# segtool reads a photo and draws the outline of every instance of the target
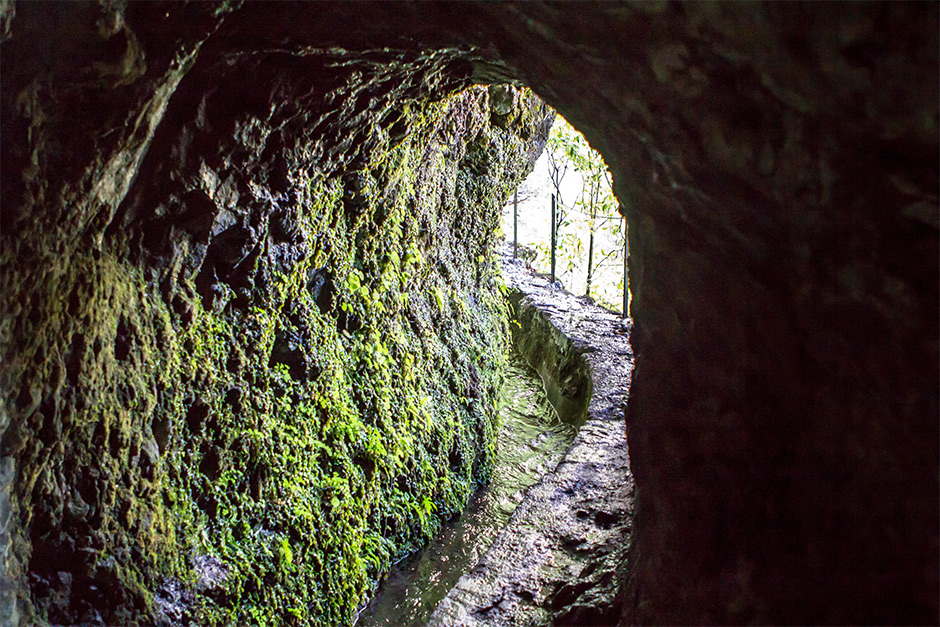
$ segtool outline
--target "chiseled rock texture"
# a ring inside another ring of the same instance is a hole
[[[447,124],[428,140],[397,116],[435,119],[428,103],[468,85],[516,80],[527,84],[585,134],[614,172],[614,184],[630,226],[633,343],[636,361],[626,419],[637,503],[625,590],[623,622],[938,622],[938,5],[936,3],[359,3],[131,4],[126,10],[95,5],[2,4],[2,384],[4,389],[4,478],[13,480],[13,544],[4,543],[5,563],[18,564],[14,580],[41,612],[117,608],[108,620],[145,614],[151,608],[153,578],[137,566],[125,578],[109,578],[127,564],[155,563],[175,522],[152,512],[181,511],[187,502],[204,537],[186,539],[223,550],[219,529],[202,523],[213,503],[198,504],[207,480],[225,478],[233,451],[208,462],[216,423],[262,398],[255,415],[274,415],[267,407],[301,405],[292,396],[297,377],[323,382],[320,362],[298,357],[291,302],[319,303],[318,284],[335,286],[335,334],[362,324],[368,299],[349,281],[358,251],[373,251],[360,270],[371,296],[381,284],[387,247],[382,206],[358,211],[384,173],[373,174],[370,154],[392,152],[396,141],[420,151],[410,170],[463,157],[448,151]],[[486,271],[485,245],[466,206],[453,213],[452,246],[485,255],[483,265],[430,262],[449,307]],[[195,555],[166,557],[200,571],[163,594],[165,606],[190,589],[224,607],[221,566]],[[385,219],[428,224],[402,233],[402,243],[442,245],[423,202],[390,211]],[[270,563],[293,568],[307,562],[253,520],[240,534],[267,549]],[[39,577],[26,579],[51,533],[79,575],[44,565]],[[500,126],[507,96],[504,89],[489,90],[490,122]],[[245,364],[256,364],[260,348],[262,390],[256,397]],[[320,508],[343,496],[341,482],[324,484]],[[306,202],[343,211],[307,211],[310,227],[292,213]],[[244,323],[217,326],[220,312],[243,311]],[[64,538],[99,537],[113,552]],[[410,177],[390,175],[384,188],[402,190]],[[327,267],[334,271],[300,281],[295,273]],[[88,477],[91,468],[109,468],[107,484]],[[272,369],[291,380],[277,397]],[[474,324],[459,310],[455,324],[471,335]],[[369,555],[365,545],[347,544],[350,559]],[[402,290],[436,309],[434,294]],[[167,459],[191,474],[170,478]],[[216,498],[216,515],[227,516],[229,500]],[[258,431],[269,451],[285,445]],[[205,409],[186,395],[205,389]],[[451,363],[446,349],[425,363]],[[257,591],[280,589],[260,577]]]

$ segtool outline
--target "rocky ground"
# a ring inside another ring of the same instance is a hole
[[[433,615],[429,625],[467,625],[613,624],[617,622],[618,565],[622,565],[632,529],[633,487],[623,419],[633,361],[630,341],[631,322],[550,285],[548,280],[529,271],[521,261],[513,260],[508,247],[501,254],[505,279],[519,320],[527,328],[519,349],[539,372],[552,369],[551,360],[568,360],[546,384],[548,394],[573,399],[590,394],[585,420],[569,451],[556,468],[530,489],[510,521],[479,564],[460,579]],[[574,371],[578,360],[589,367],[590,379],[582,382]]]

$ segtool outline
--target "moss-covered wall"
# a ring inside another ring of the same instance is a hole
[[[464,505],[477,482],[487,479],[496,429],[494,406],[508,334],[492,256],[500,208],[543,145],[552,114],[532,93],[507,86],[459,88],[442,70],[449,60],[418,54],[351,59],[333,50],[285,60],[275,52],[226,66],[224,56],[185,50],[163,69],[152,50],[111,70],[89,62],[75,81],[137,81],[135,74],[166,70],[153,89],[101,112],[84,103],[42,97],[71,79],[47,68],[4,114],[21,122],[42,176],[10,186],[4,200],[0,288],[2,311],[3,461],[13,522],[5,546],[4,620],[125,624],[345,624],[392,562],[418,546]],[[51,142],[75,114],[98,129],[89,147],[77,136],[71,154]],[[108,41],[122,37],[125,56],[146,45],[122,21]],[[130,102],[139,107],[132,130],[116,115]],[[102,9],[99,21],[132,19]]]

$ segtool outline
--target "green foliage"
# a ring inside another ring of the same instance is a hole
[[[611,176],[600,154],[591,148],[584,136],[571,127],[563,118],[557,117],[552,129],[547,146],[550,179],[556,195],[558,210],[558,228],[556,252],[559,275],[576,275],[586,283],[586,293],[611,309],[620,309],[622,289],[622,271],[624,243],[623,220],[618,211],[619,203],[613,194]],[[580,182],[580,190],[572,201],[564,198],[562,182],[569,172],[574,173]],[[544,242],[537,246],[540,260],[550,259],[550,242]],[[605,281],[598,283],[598,271],[606,268],[612,269]],[[608,277],[619,277],[619,292],[615,280]]]

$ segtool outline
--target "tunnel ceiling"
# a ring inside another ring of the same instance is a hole
[[[638,506],[623,620],[670,622],[936,621],[937,617],[938,143],[938,6],[933,3],[812,4],[610,3],[359,3],[131,4],[122,9],[44,3],[3,5],[3,246],[36,248],[40,259],[149,217],[143,198],[153,190],[181,128],[197,125],[202,98],[231,104],[230,117],[265,115],[281,142],[266,161],[273,190],[288,193],[302,162],[326,170],[350,166],[336,157],[368,144],[358,113],[374,113],[390,102],[434,100],[470,84],[513,81],[530,86],[586,135],[608,164],[629,225],[636,365],[627,422]],[[18,241],[9,234],[41,222],[49,226],[41,240]]]

